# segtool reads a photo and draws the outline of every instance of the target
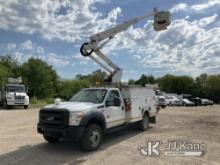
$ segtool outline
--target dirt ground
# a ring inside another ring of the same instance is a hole
[[[59,164],[68,165],[87,164],[102,165],[109,164],[114,165],[118,164],[123,165],[147,164],[164,165],[178,164],[187,165],[220,165],[220,105],[213,105],[215,106],[199,107],[169,107],[160,111],[157,118],[157,124],[152,126],[148,131],[142,132],[132,129],[127,129],[114,133],[106,135],[106,136],[101,147],[98,151],[89,153],[81,151],[78,144],[70,141],[62,141],[56,144],[49,144],[45,142],[41,135],[37,134],[36,129],[39,109],[33,109],[25,110],[21,109],[11,110],[0,110],[0,165],[12,164],[23,165],[55,165]],[[170,140],[189,140],[195,143],[205,143],[207,146],[206,152],[202,157],[188,156],[165,156],[163,153],[163,148],[161,149],[162,155],[158,157],[152,157],[141,155],[138,150],[139,146],[144,146],[148,140],[159,140],[163,141]]]

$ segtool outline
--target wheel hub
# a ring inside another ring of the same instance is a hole
[[[100,136],[98,132],[94,131],[93,131],[90,136],[90,142],[93,147],[96,147],[98,144],[100,140]]]

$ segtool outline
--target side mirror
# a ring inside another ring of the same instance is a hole
[[[61,103],[61,99],[59,98],[55,98],[54,103],[54,104],[59,105]]]

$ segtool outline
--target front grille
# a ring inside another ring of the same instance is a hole
[[[65,109],[43,109],[40,111],[39,120],[40,124],[47,127],[56,128],[63,128],[67,126],[68,125],[69,117],[69,112]]]
[[[25,96],[15,96],[15,99],[16,103],[24,103],[25,99]]]
[[[159,102],[165,102],[165,99],[163,98],[159,98]]]

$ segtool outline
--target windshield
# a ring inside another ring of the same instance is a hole
[[[9,92],[25,92],[25,87],[24,86],[20,86],[16,85],[17,86],[7,86],[6,88],[8,93]]]
[[[87,90],[82,90],[80,91],[70,99],[70,101],[75,102],[87,102],[98,103],[102,103],[104,99],[107,92],[107,90],[105,89],[85,89]]]

